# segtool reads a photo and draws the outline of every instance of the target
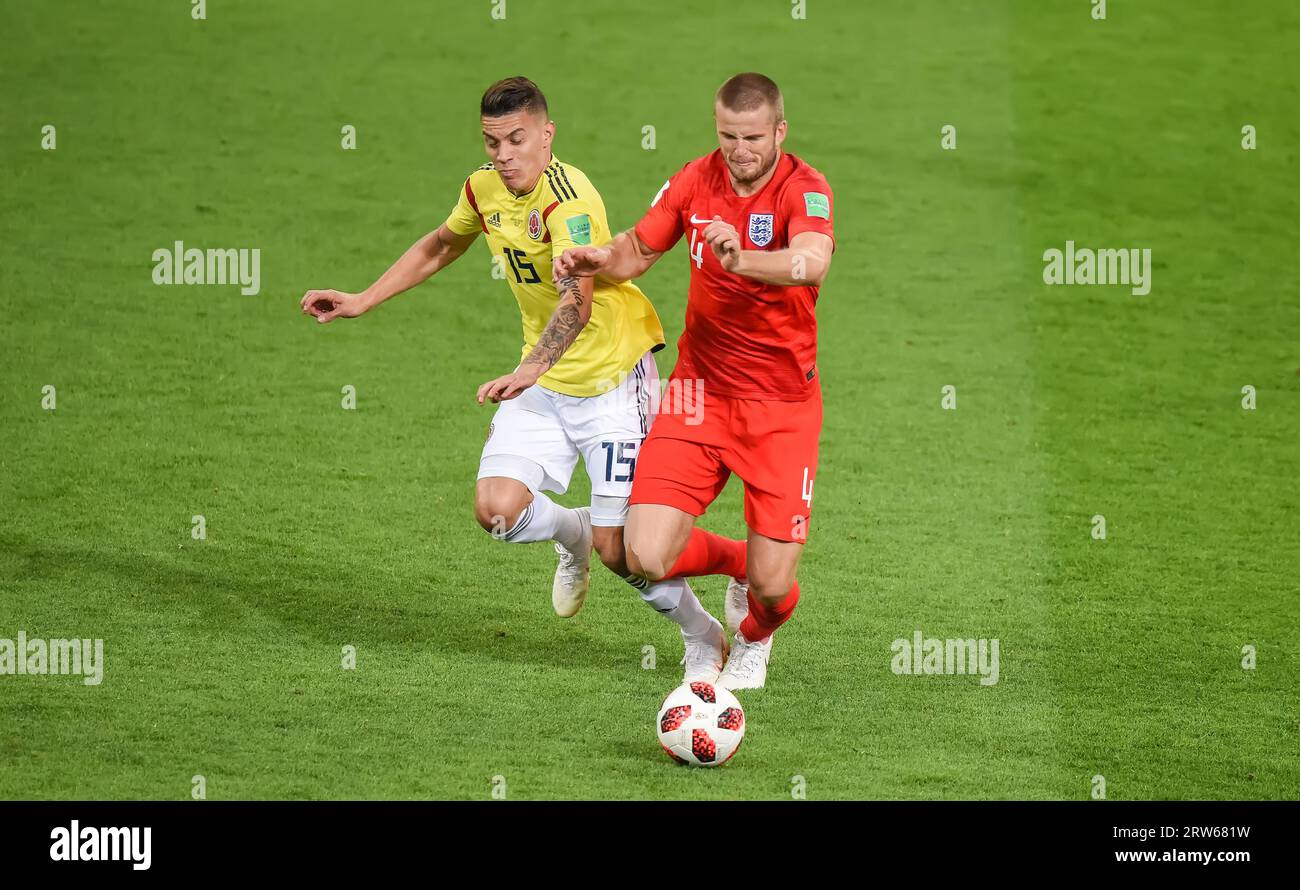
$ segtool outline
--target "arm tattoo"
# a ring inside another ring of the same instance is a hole
[[[583,298],[577,277],[567,276],[560,279],[558,283],[558,288],[562,302],[565,297],[571,297],[574,302],[580,307],[583,302]]]
[[[560,302],[534,348],[524,360],[525,364],[532,363],[541,364],[550,369],[577,338],[585,324],[580,315],[579,308],[584,301],[577,278],[565,276],[556,283],[560,294]]]

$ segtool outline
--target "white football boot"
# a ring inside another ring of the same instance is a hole
[[[683,684],[698,681],[716,683],[727,655],[727,638],[720,623],[715,619],[711,618],[713,629],[704,639],[694,641],[683,636],[685,647],[685,653],[681,662],[684,666]]]
[[[589,588],[590,578],[590,558],[592,550],[592,530],[589,506],[576,508],[582,525],[583,535],[575,551],[570,551],[557,541],[554,546],[559,559],[553,582],[552,602],[555,613],[561,617],[572,617],[582,608]]]
[[[727,629],[733,635],[739,631],[740,625],[747,616],[749,607],[747,597],[749,586],[747,581],[743,582],[738,579],[731,578],[728,584],[725,601],[725,614]]]
[[[736,632],[730,650],[730,654],[716,684],[730,690],[764,688],[768,664],[772,646],[772,637],[763,643],[749,642],[740,632]]]

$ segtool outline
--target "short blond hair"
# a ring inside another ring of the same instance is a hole
[[[748,72],[735,75],[727,80],[718,90],[715,97],[716,102],[731,111],[753,111],[766,105],[772,108],[777,122],[784,120],[784,110],[783,99],[780,89],[772,79],[760,73]]]

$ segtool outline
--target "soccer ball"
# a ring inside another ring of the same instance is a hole
[[[697,681],[681,685],[668,695],[658,713],[656,729],[660,743],[667,754],[678,762],[692,766],[713,767],[726,763],[737,751],[745,735],[745,715],[739,702],[729,690],[711,683]]]

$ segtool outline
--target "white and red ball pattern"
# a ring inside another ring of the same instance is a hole
[[[680,686],[668,695],[658,713],[656,727],[660,743],[667,754],[678,762],[692,766],[715,767],[725,763],[737,752],[745,733],[745,716],[740,703],[730,691],[710,683],[697,681]]]

